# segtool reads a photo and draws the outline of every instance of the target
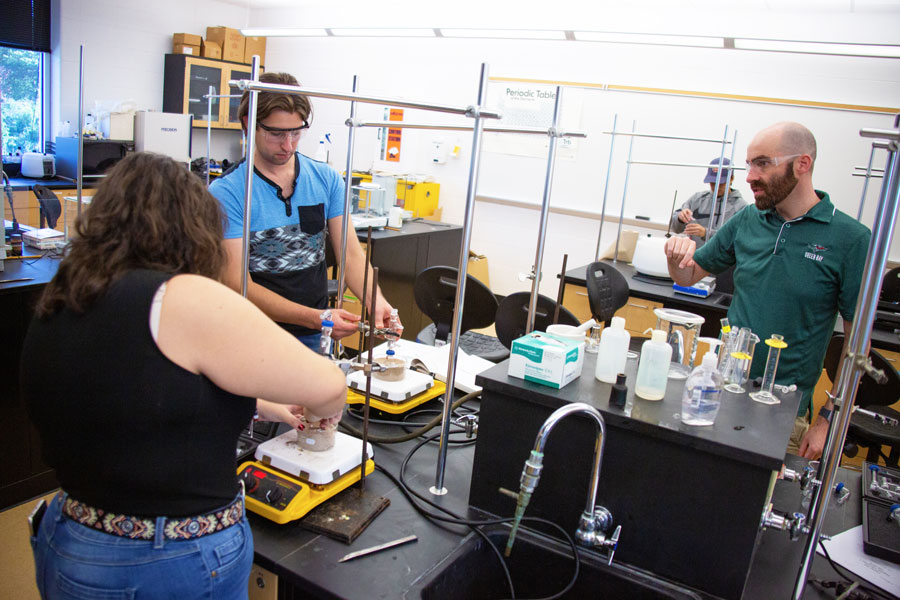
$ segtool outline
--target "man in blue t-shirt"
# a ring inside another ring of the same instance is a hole
[[[817,153],[815,139],[809,130],[798,123],[778,123],[758,133],[747,147],[747,180],[754,194],[755,206],[747,206],[732,218],[700,249],[687,236],[667,239],[666,250],[670,275],[679,285],[690,285],[710,273],[718,273],[734,264],[734,297],[727,313],[732,327],[748,327],[764,341],[773,333],[782,334],[788,346],[782,351],[776,374],[777,383],[797,385],[802,397],[787,451],[812,459],[821,456],[833,408],[830,398],[816,416],[810,414],[812,392],[822,372],[822,365],[838,313],[843,320],[844,333],[849,334],[870,239],[869,229],[835,208],[827,194],[813,188],[812,173]],[[767,345],[757,344],[750,376],[761,376],[765,366]]]
[[[308,128],[312,109],[307,96],[267,92],[258,94],[257,123],[250,221],[248,298],[270,317],[313,349],[317,349],[322,313],[328,301],[325,255],[326,230],[336,256],[340,256],[343,229],[344,183],[339,174],[326,164],[309,158],[296,152],[301,130]],[[227,218],[224,245],[229,255],[224,282],[240,291],[242,263],[242,234],[247,170],[245,161],[241,161],[226,174],[211,184],[210,191],[220,202]],[[346,246],[345,280],[350,289],[360,297],[367,268],[372,282],[371,268],[355,235],[349,235]],[[340,339],[358,331],[358,316],[341,309],[332,310],[333,338]],[[371,311],[376,327],[386,326],[392,309],[379,288],[375,308]],[[261,82],[298,86],[297,80],[287,73],[265,73],[260,78]],[[248,124],[249,92],[244,92],[238,114],[245,132]]]

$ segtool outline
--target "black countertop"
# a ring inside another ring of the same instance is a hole
[[[604,260],[603,262],[617,269],[628,280],[630,295],[663,303],[667,307],[693,312],[705,317],[707,322],[703,326],[702,334],[716,337],[718,332],[718,319],[726,316],[731,300],[731,295],[714,291],[708,298],[701,298],[675,292],[672,287],[672,281],[667,279],[649,278],[639,274],[631,264],[619,261]],[[872,347],[900,352],[900,333],[874,328],[871,332]],[[587,265],[566,270],[564,282],[585,287]],[[843,333],[842,321],[838,318],[834,331]]]
[[[77,183],[73,181],[56,177],[52,178],[31,178],[18,176],[16,177],[10,177],[10,183],[13,191],[27,191],[32,189],[35,184],[39,184],[50,189],[76,189]],[[95,181],[86,181],[82,184],[84,188],[92,188],[99,184]]]
[[[41,255],[41,258],[23,259],[11,259],[3,260],[4,271],[0,272],[0,294],[22,291],[28,288],[42,286],[51,280],[56,273],[60,260],[57,256],[55,251],[42,251],[25,245],[25,255]]]
[[[434,523],[418,514],[396,486],[382,473],[377,471],[367,478],[367,489],[389,498],[391,505],[350,545],[302,529],[298,522],[279,525],[251,513],[249,517],[254,534],[255,562],[274,573],[297,590],[312,598],[374,599],[419,598],[414,584],[428,575],[461,544],[469,530],[461,526]],[[744,596],[745,600],[767,600],[790,597],[800,566],[805,540],[791,542],[786,532],[768,530],[763,533],[749,576]],[[428,445],[420,450],[409,463],[406,480],[409,485],[438,504],[466,516],[473,447],[449,446],[444,482],[449,493],[441,497],[429,495],[428,489],[435,481],[437,445]],[[827,534],[836,534],[860,523],[859,473],[841,468],[837,477],[852,490],[851,499],[842,506],[830,501],[823,530]],[[375,446],[374,455],[377,464],[395,474],[415,441],[400,444]],[[774,509],[787,514],[799,509],[800,491],[797,482],[777,481],[773,497]],[[336,562],[345,554],[409,535],[418,535],[418,541],[344,563]],[[819,579],[838,579],[823,557],[816,556],[811,575]],[[809,600],[834,598],[808,584],[802,598]],[[800,469],[807,461],[788,454],[784,459],[791,468]],[[371,433],[391,433],[384,426],[372,424]]]

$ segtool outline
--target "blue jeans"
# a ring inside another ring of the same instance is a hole
[[[299,336],[296,338],[305,345],[312,350],[317,353],[319,352],[319,346],[321,335],[321,333],[315,333]]]
[[[158,519],[155,540],[134,540],[105,533],[74,522],[62,513],[60,497],[56,496],[50,504],[41,522],[37,536],[31,538],[35,561],[37,585],[42,598],[71,600],[167,599],[184,600],[203,599],[246,600],[248,596],[248,581],[253,558],[252,534],[245,515],[241,522],[219,532],[191,540],[168,540],[163,534],[163,518]]]

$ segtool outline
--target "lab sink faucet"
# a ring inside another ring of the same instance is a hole
[[[537,435],[534,447],[526,461],[522,472],[515,516],[505,552],[509,556],[519,524],[532,495],[538,484],[543,466],[543,452],[548,437],[553,428],[564,418],[574,413],[585,413],[595,421],[596,434],[593,460],[586,504],[574,536],[580,545],[592,548],[609,548],[608,564],[611,564],[621,531],[621,526],[617,526],[611,537],[607,538],[606,534],[612,525],[612,515],[605,507],[595,505],[601,466],[606,439],[605,421],[597,409],[585,403],[571,403],[554,411],[544,422]]]

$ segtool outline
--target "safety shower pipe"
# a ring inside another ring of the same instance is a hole
[[[497,111],[472,107],[462,107],[421,102],[376,96],[370,96],[353,93],[349,94],[345,93],[306,89],[300,86],[294,86],[279,84],[263,83],[251,80],[230,80],[229,85],[237,87],[243,90],[252,90],[266,92],[272,92],[321,98],[354,101],[365,103],[386,105],[398,107],[472,116],[475,111],[478,117],[499,119],[502,115]]]
[[[478,178],[484,115],[480,109],[486,100],[488,80],[488,65],[482,62],[476,106],[466,112],[474,117],[472,146],[466,195],[466,202],[464,216],[462,245],[459,256],[457,285],[454,308],[454,317],[450,333],[450,346],[440,439],[434,486],[428,490],[434,495],[443,495],[447,493],[444,483],[446,460],[449,444],[449,432],[456,371],[459,340],[464,303],[469,251]],[[494,111],[486,111],[485,114],[500,115]]]
[[[870,178],[872,177],[872,166],[876,148],[873,143],[870,153],[868,164],[865,170],[865,178],[857,216],[857,221],[861,221],[862,214],[866,198],[867,190]]]
[[[602,204],[601,209],[601,214],[594,260],[598,262],[600,255],[600,250],[603,224],[605,219],[605,215],[611,168],[612,168],[613,153],[616,135],[617,113],[614,116],[607,169],[605,180]]]
[[[258,91],[250,90],[248,111],[247,136],[248,142],[246,156],[246,173],[243,228],[242,233],[242,245],[241,294],[246,298],[248,294],[249,256],[249,242],[252,196],[252,184],[255,171],[254,166],[258,96]],[[258,55],[253,55],[251,66],[251,77],[254,82],[258,80],[260,68],[260,60]]]
[[[80,217],[82,212],[83,192],[83,151],[84,129],[84,46],[81,45],[79,51],[79,83],[78,106],[78,133],[77,156],[77,178],[76,187],[77,209],[76,216]],[[67,231],[64,236],[68,243],[68,221],[63,228]]]
[[[624,210],[632,161],[632,154],[634,138],[634,134],[636,126],[636,120],[633,120],[632,125],[631,138],[629,141],[629,147],[626,168],[626,173],[620,210],[615,249],[613,260],[614,264],[618,261],[621,232],[624,215]]]
[[[795,583],[793,600],[800,600],[809,577],[841,452],[850,423],[858,385],[865,364],[877,303],[900,201],[900,170],[898,148],[900,129],[889,130],[861,129],[860,136],[870,138],[878,138],[874,146],[888,149],[888,158],[872,234],[847,348],[847,355],[843,360],[837,376],[837,396],[840,404],[832,415],[840,418],[831,424],[817,475],[821,482],[812,497],[808,516],[809,530],[804,549],[803,558]],[[899,116],[894,126],[900,124]]]
[[[352,172],[352,167],[355,148],[355,128],[349,125],[348,146],[346,154],[346,166],[345,179],[343,223],[340,254],[338,258],[340,266],[338,276],[338,290],[335,306],[340,310],[343,306],[343,298],[346,281],[346,256],[347,242],[350,228]],[[352,122],[355,118],[357,106],[355,101],[351,101],[348,123]],[[351,91],[356,94],[358,87],[358,75],[353,75]],[[340,357],[340,339],[335,346],[335,355]],[[368,261],[365,267],[367,277],[369,266]],[[364,305],[367,299],[363,297],[361,301]],[[360,341],[364,340],[364,332],[360,337]],[[374,329],[374,323],[370,323],[370,328]],[[374,304],[371,309],[374,315]]]
[[[542,265],[549,211],[550,200],[557,153],[557,140],[556,131],[559,125],[559,118],[561,106],[562,88],[557,86],[551,127],[550,132],[548,159],[541,210],[535,259],[533,269],[533,275],[532,286],[525,332],[527,334],[533,330],[542,273]]]

